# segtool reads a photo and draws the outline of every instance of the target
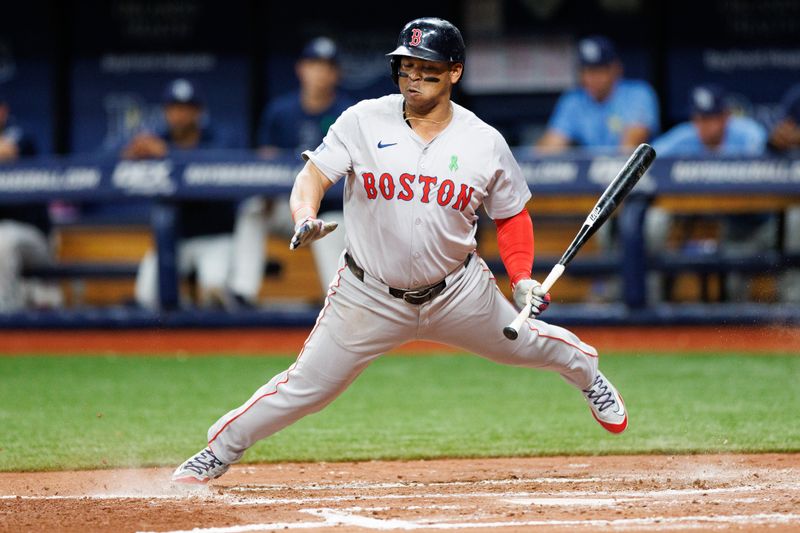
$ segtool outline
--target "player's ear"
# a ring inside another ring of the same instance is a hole
[[[450,67],[450,73],[449,71],[450,76],[451,84],[455,84],[457,82],[461,79],[463,72],[463,63],[453,63]]]

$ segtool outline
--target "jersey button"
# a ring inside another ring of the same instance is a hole
[[[418,217],[415,221],[416,226],[417,225],[421,225],[422,224],[422,220],[419,218]]]
[[[420,257],[420,253],[418,252],[416,252],[412,255],[416,258],[419,258]]]

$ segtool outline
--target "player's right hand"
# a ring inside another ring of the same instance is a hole
[[[537,317],[548,308],[551,300],[550,294],[545,292],[538,281],[531,279],[521,279],[513,286],[513,296],[516,307],[521,310],[526,306],[529,301],[531,302],[530,317]]]
[[[308,216],[295,224],[295,232],[290,242],[290,251],[298,248],[318,239],[322,238],[333,231],[338,227],[338,223],[334,222],[327,223],[320,219]]]

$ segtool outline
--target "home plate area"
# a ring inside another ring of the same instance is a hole
[[[204,488],[171,487],[168,469],[154,469],[0,474],[0,531],[156,531],[235,532],[292,530],[321,531],[456,530],[485,531],[564,531],[597,529],[627,531],[679,530],[800,531],[800,455],[794,454],[732,455],[560,457],[335,463],[235,465],[229,473]]]

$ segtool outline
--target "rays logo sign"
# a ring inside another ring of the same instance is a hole
[[[117,164],[112,175],[112,184],[127,194],[150,196],[157,195],[171,195],[177,188],[170,176],[172,165],[170,161],[125,161]]]

